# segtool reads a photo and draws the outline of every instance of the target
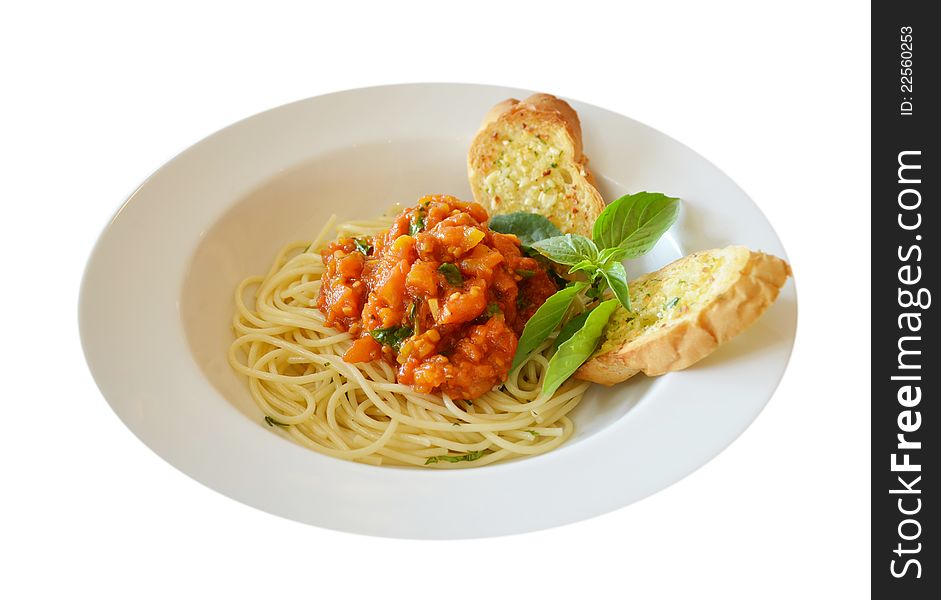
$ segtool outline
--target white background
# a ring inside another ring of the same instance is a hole
[[[3,426],[0,441],[4,490],[0,495],[0,595],[4,597],[166,597],[172,594],[213,597],[413,597],[856,598],[868,594],[870,521],[869,473],[870,161],[870,18],[867,5],[856,2],[674,2],[579,2],[386,2],[349,9],[303,3],[62,3],[5,4],[0,15],[0,144],[2,303]],[[93,242],[116,208],[149,173],[190,144],[238,119],[293,100],[351,87],[413,81],[479,82],[549,91],[621,112],[673,135],[721,167],[751,195],[777,229],[794,265],[799,299],[799,332],[789,370],[770,404],[746,433],[716,459],[683,481],[633,506],[575,525],[507,538],[451,542],[418,542],[360,537],[296,524],[236,503],[190,480],[144,447],[110,412],[85,367],[77,334],[76,300],[82,269]]]

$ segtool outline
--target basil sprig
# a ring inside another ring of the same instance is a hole
[[[679,199],[669,197],[659,193],[641,192],[636,194],[623,196],[606,207],[595,221],[592,233],[594,240],[574,233],[540,240],[531,246],[542,255],[557,263],[570,266],[569,273],[585,272],[593,289],[589,296],[597,298],[609,287],[625,309],[631,310],[626,272],[621,261],[627,258],[636,258],[650,251],[659,239],[677,219],[679,208]]]
[[[543,387],[543,394],[551,394],[589,358],[599,344],[606,322],[619,304],[630,310],[631,306],[627,275],[622,261],[647,254],[677,219],[679,212],[679,200],[659,193],[642,192],[623,196],[606,207],[594,223],[591,239],[576,233],[546,237],[544,224],[527,213],[514,213],[496,221],[522,239],[531,240],[532,249],[552,261],[569,267],[569,274],[583,272],[588,281],[569,285],[548,298],[527,323],[521,335],[512,368],[517,368],[561,323],[578,293],[584,290],[589,300],[599,300],[608,288],[616,298],[601,302],[588,311],[574,316],[563,326],[555,341],[556,352],[550,360]]]

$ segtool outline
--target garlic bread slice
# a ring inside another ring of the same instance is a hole
[[[644,275],[629,284],[632,311],[620,307],[609,320],[596,353],[575,373],[577,378],[610,385],[623,381],[640,372],[651,376],[687,368],[754,323],[775,300],[791,272],[788,262],[774,256],[752,251],[742,246],[731,246],[724,248],[696,252],[680,259],[655,272]]]
[[[483,205],[491,215],[518,212],[539,213],[546,217],[564,233],[577,233],[590,237],[593,223],[606,205],[594,186],[587,159],[582,152],[581,129],[577,114],[566,102],[547,94],[536,94],[521,101],[510,99],[495,105],[487,115],[468,152],[468,175],[475,200]]]

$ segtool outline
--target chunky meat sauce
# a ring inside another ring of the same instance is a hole
[[[403,210],[389,230],[370,238],[342,238],[328,245],[321,253],[326,267],[317,306],[326,316],[326,325],[352,333],[357,339],[343,358],[351,363],[383,359],[397,365],[398,381],[426,394],[441,391],[453,398],[473,399],[506,380],[523,326],[533,313],[558,288],[541,263],[522,254],[518,237],[491,231],[487,226],[488,214],[480,204],[463,202],[451,196],[426,196],[414,207]]]

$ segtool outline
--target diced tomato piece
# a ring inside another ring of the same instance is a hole
[[[438,323],[444,324],[468,322],[478,317],[487,307],[486,282],[481,279],[474,279],[465,284],[464,291],[451,293],[446,300]]]
[[[413,264],[406,278],[406,285],[410,293],[415,297],[433,297],[437,292],[439,276],[433,263],[419,260]]]
[[[344,361],[353,363],[360,362],[366,362],[380,359],[382,347],[372,336],[368,334],[356,340],[343,357]]]

